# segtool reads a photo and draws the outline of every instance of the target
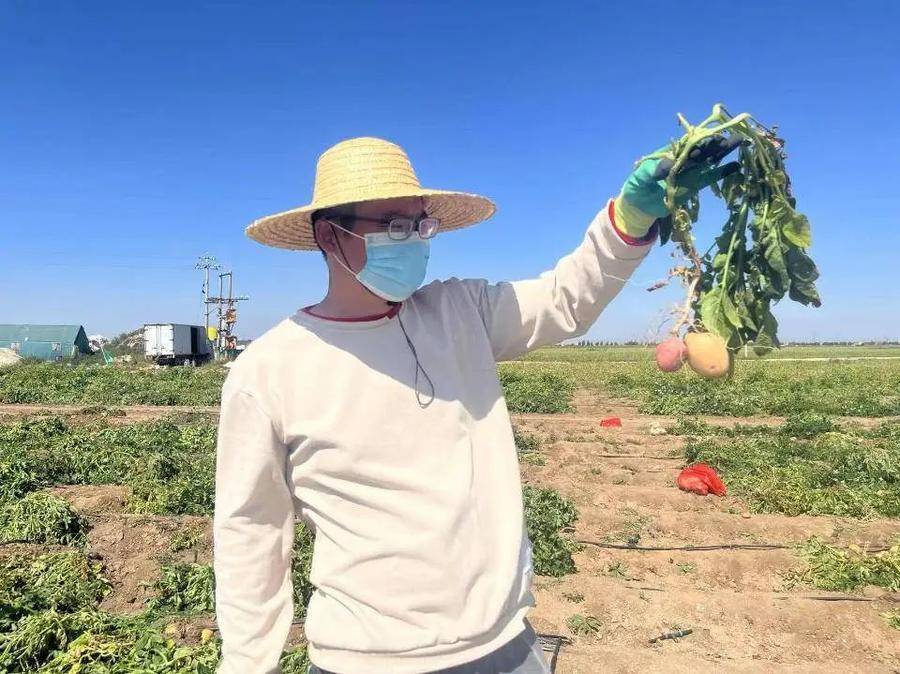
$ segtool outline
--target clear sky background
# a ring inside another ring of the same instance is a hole
[[[492,220],[434,239],[428,278],[481,277],[494,281],[535,277],[578,245],[592,216],[618,191],[634,160],[679,135],[675,112],[699,122],[717,101],[778,127],[787,141],[788,163],[799,205],[813,223],[812,255],[820,267],[823,307],[812,310],[785,300],[776,307],[783,339],[900,339],[898,188],[900,163],[900,2],[887,1],[713,3],[648,1],[629,3],[573,2],[39,2],[1,0],[0,16],[0,322],[83,323],[88,333],[115,334],[151,322],[203,322],[197,256],[208,252],[235,271],[236,291],[252,298],[240,307],[240,336],[255,337],[299,307],[320,301],[327,287],[321,254],[268,249],[245,237],[243,228],[255,218],[309,202],[317,158],[329,146],[348,137],[372,134],[404,146],[424,186],[484,193],[499,205]],[[639,339],[651,335],[677,294],[673,289],[650,294],[643,288],[664,275],[671,258],[658,246],[625,289],[587,334],[588,339]],[[723,220],[710,207],[699,238],[709,242]]]

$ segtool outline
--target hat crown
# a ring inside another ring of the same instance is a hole
[[[323,207],[375,199],[383,199],[405,194],[411,189],[420,190],[420,183],[404,150],[394,143],[376,137],[358,137],[337,143],[321,154],[318,160],[312,202]]]

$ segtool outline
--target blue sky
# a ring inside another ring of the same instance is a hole
[[[252,296],[240,311],[242,336],[255,337],[297,308],[321,300],[328,283],[320,254],[267,249],[244,236],[244,226],[257,217],[305,204],[311,197],[316,157],[329,146],[348,137],[373,134],[404,146],[424,186],[484,193],[499,205],[492,220],[434,239],[428,278],[481,277],[494,281],[535,277],[579,244],[592,217],[620,187],[634,160],[678,135],[675,112],[700,121],[717,101],[778,126],[788,142],[788,163],[799,205],[814,225],[812,255],[820,266],[823,307],[805,308],[785,300],[776,308],[784,339],[900,338],[900,291],[896,288],[900,231],[895,200],[900,162],[900,49],[895,31],[900,22],[900,2],[879,2],[633,3],[242,2],[210,3],[0,2],[0,275],[0,322],[82,323],[90,333],[114,334],[152,321],[201,322],[200,273],[193,268],[198,255],[210,253],[235,271],[238,292]],[[668,268],[668,250],[657,247],[628,286],[586,335],[593,339],[638,339],[651,335],[676,291],[644,292]],[[708,241],[721,221],[713,206],[699,236]]]

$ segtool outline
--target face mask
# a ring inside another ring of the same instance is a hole
[[[359,272],[355,273],[338,259],[339,263],[361,283],[375,294],[388,301],[401,301],[407,299],[421,284],[424,279],[430,252],[430,241],[420,237],[418,232],[413,231],[406,240],[391,239],[388,232],[369,233],[361,236],[342,227],[335,225],[346,232],[364,240],[367,259],[365,265]]]

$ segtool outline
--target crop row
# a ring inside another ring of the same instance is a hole
[[[804,362],[738,361],[733,379],[708,381],[688,371],[669,374],[659,372],[651,362],[611,362],[583,360],[566,363],[532,360],[501,363],[498,371],[507,405],[511,412],[555,413],[572,411],[571,398],[576,387],[598,390],[605,394],[637,402],[641,412],[655,414],[709,414],[742,416],[817,413],[838,416],[861,416],[876,417],[900,415],[900,361]],[[107,405],[132,405],[136,404],[200,406],[217,405],[225,371],[220,367],[149,369],[26,363],[0,370],[0,403]]]

